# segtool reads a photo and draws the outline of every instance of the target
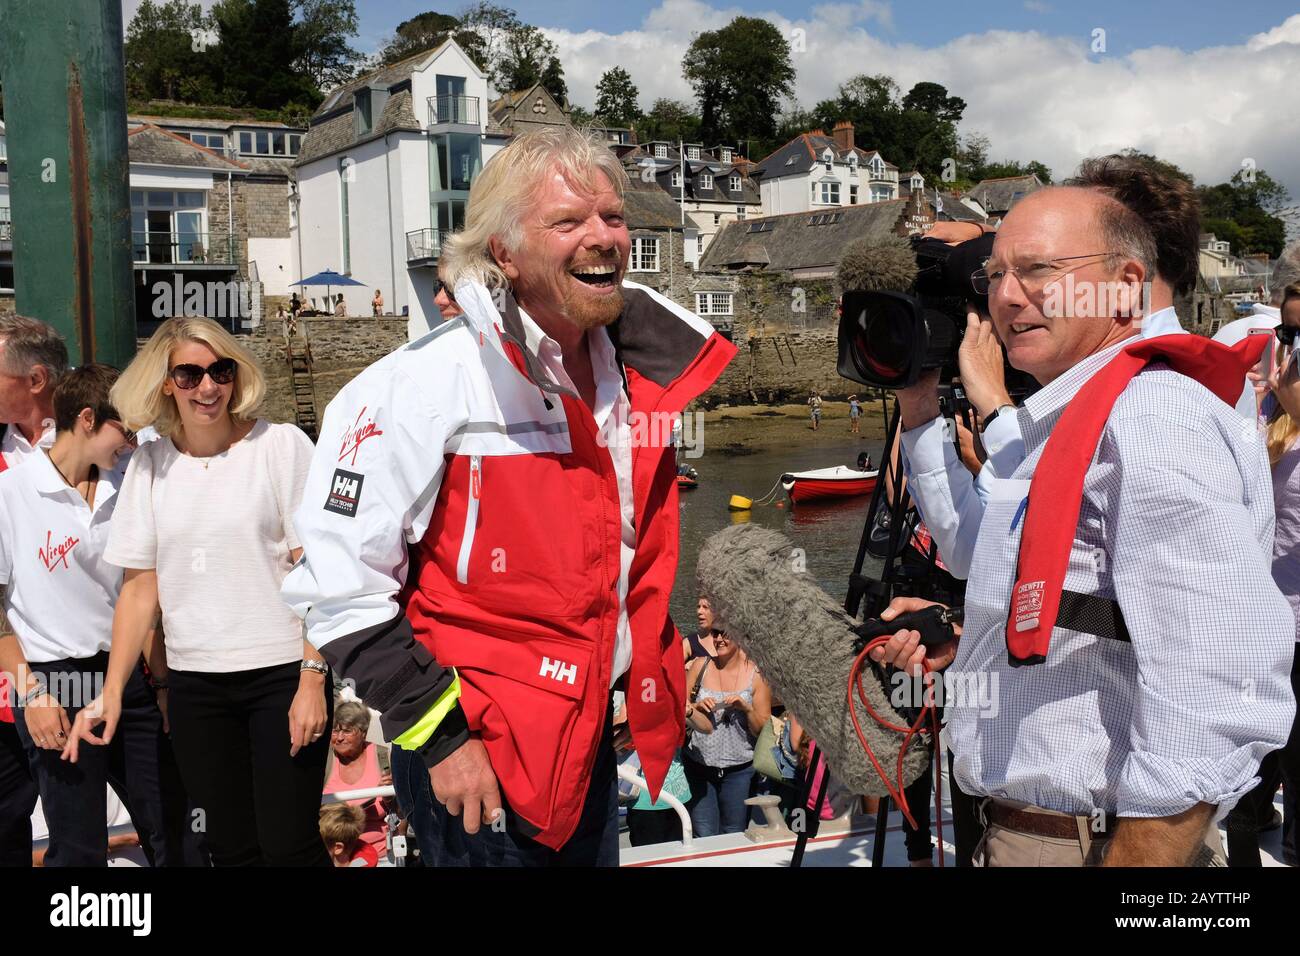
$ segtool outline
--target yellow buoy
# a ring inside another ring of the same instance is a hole
[[[743,511],[750,510],[753,504],[752,499],[747,498],[740,495],[734,495],[730,497],[729,506],[729,510],[734,511]]]

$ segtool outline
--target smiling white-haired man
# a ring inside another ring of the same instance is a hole
[[[624,281],[631,244],[622,206],[626,174],[608,148],[567,127],[523,134],[490,161],[472,187],[464,230],[445,242],[439,271],[463,313],[372,366],[342,390],[329,407],[296,523],[304,558],[285,583],[284,596],[306,619],[310,639],[367,703],[382,712],[385,735],[394,741],[393,780],[428,865],[617,865],[617,801],[611,690],[625,690],[630,733],[652,791],[657,794],[683,732],[685,696],[680,639],[667,614],[678,554],[677,496],[670,420],[715,380],[736,351],[712,326],[649,289]]]

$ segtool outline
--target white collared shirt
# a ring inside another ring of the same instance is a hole
[[[59,474],[46,453],[30,454],[22,463],[0,474],[0,581],[5,584],[5,612],[28,662],[39,663],[65,659],[85,659],[109,648],[115,607],[124,572],[102,559],[123,474],[121,468],[99,475],[92,508]]]
[[[978,476],[973,479],[957,454],[953,441],[946,434],[945,419],[937,418],[902,433],[901,440],[903,462],[920,515],[931,533],[944,564],[956,578],[968,578],[973,551],[992,482],[1012,475],[1027,456],[1018,414],[1004,413],[990,421],[980,437],[988,457]],[[1139,335],[1143,339],[1169,334],[1187,334],[1180,324],[1174,309],[1170,307],[1153,313],[1142,322]]]
[[[29,442],[17,425],[9,424],[4,430],[3,439],[0,439],[0,453],[9,468],[13,468],[39,448],[49,449],[53,445],[56,435],[54,423],[48,419],[45,423],[45,430],[34,446]]]
[[[632,450],[630,420],[630,403],[616,359],[613,344],[605,327],[588,329],[587,336],[596,388],[595,404],[592,410],[598,432],[598,441],[610,451],[620,498],[620,568],[618,582],[619,612],[610,686],[630,668],[632,657],[632,645],[627,607],[630,569],[635,551],[635,510],[632,485]],[[555,383],[578,395],[578,391],[565,369],[560,345],[551,338],[521,309],[520,314],[528,350],[537,356]]]

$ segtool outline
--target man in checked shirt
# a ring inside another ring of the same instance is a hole
[[[1068,614],[1064,603],[1040,662],[1011,661],[1007,632],[1029,487],[1052,431],[1076,393],[1141,335],[1141,324],[1106,297],[1076,294],[1114,282],[1136,291],[1149,281],[1168,292],[1169,266],[1143,218],[1106,190],[1076,186],[1045,189],[1022,200],[1005,219],[984,272],[993,320],[972,318],[966,335],[998,336],[1012,365],[1033,375],[1044,387],[1020,408],[1003,406],[1023,438],[1023,457],[1005,478],[992,467],[976,481],[943,441],[933,377],[900,394],[911,487],[923,514],[953,513],[954,502],[978,500],[963,635],[953,643],[926,651],[915,632],[901,631],[875,657],[902,668],[948,668],[949,723],[957,780],[968,793],[981,795],[988,828],[975,858],[985,865],[1222,865],[1216,822],[1253,786],[1261,757],[1284,744],[1296,708],[1288,677],[1294,645],[1294,618],[1270,576],[1274,516],[1268,463],[1260,436],[1228,404],[1192,378],[1156,363],[1129,380],[1110,411],[1086,473],[1063,587],[1093,614]],[[990,707],[961,692],[974,677],[993,693]],[[885,617],[929,603],[898,598]],[[1076,293],[1061,310],[1061,284]]]

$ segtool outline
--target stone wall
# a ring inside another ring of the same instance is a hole
[[[803,401],[816,389],[826,398],[842,398],[865,391],[862,386],[837,375],[837,339],[836,292],[833,279],[796,279],[780,274],[747,273],[732,277],[735,287],[733,341],[740,351],[711,390],[703,396],[704,404]]]
[[[16,312],[15,301],[14,295],[10,293],[0,293],[0,315],[12,312]]]

